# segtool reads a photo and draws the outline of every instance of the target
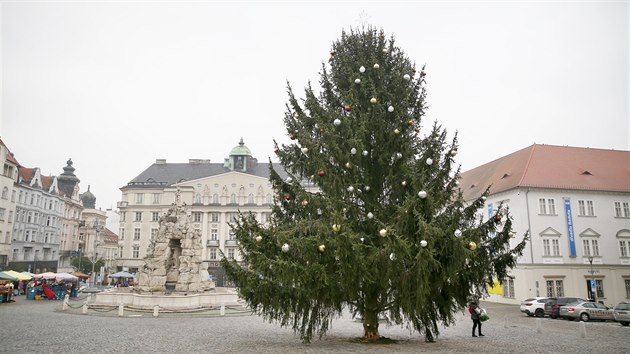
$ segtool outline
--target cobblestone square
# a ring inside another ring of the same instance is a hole
[[[99,312],[91,310],[85,315],[77,308],[62,312],[62,301],[28,301],[21,295],[15,303],[0,304],[0,316],[3,328],[1,349],[2,353],[115,353],[124,352],[147,353],[199,353],[203,352],[252,353],[325,353],[330,352],[353,353],[473,352],[478,353],[630,353],[630,328],[613,322],[586,322],[586,337],[582,339],[579,328],[581,323],[562,320],[540,319],[541,333],[537,331],[537,319],[522,315],[517,306],[492,303],[482,303],[492,318],[483,324],[484,338],[471,338],[472,323],[467,313],[460,314],[454,326],[442,329],[436,343],[425,343],[423,337],[404,328],[381,324],[381,335],[397,340],[397,344],[375,345],[354,343],[350,340],[362,334],[362,324],[347,315],[334,321],[327,336],[306,345],[289,329],[265,322],[261,317],[242,312],[226,311],[226,316],[219,316],[215,313],[181,314],[163,314],[156,318],[152,313],[125,311],[123,318],[117,316],[117,311]],[[70,302],[75,308],[81,302]]]

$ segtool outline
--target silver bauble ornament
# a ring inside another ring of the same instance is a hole
[[[372,212],[368,212],[367,217],[368,219],[372,219],[374,216]]]
[[[422,190],[418,192],[418,196],[422,199],[425,199],[427,197],[428,193],[426,191]]]
[[[323,213],[323,211],[322,210],[318,208],[317,210],[317,214],[320,215],[324,214]]]
[[[365,186],[364,189],[366,192],[370,191],[370,186]]]
[[[402,158],[402,153],[396,153],[396,157],[399,159]]]
[[[403,187],[407,185],[407,182],[406,181],[402,181],[401,184]]]
[[[363,156],[368,156],[368,151],[366,150],[365,149],[362,153]]]
[[[354,188],[353,186],[349,186],[347,189],[347,191],[351,193],[354,192]]]
[[[306,116],[310,116],[310,112],[311,113],[309,109],[305,109],[307,110],[304,110],[304,112]]]
[[[305,155],[307,155],[308,151],[308,148],[304,147],[302,148],[301,149],[302,153]]]
[[[284,243],[281,248],[282,252],[287,253],[289,250],[289,245],[286,243]]]
[[[258,237],[257,235],[255,239],[257,242],[261,242],[262,240],[262,236],[258,235]]]
[[[396,255],[394,253],[390,253],[390,256],[389,257],[391,261],[397,260],[396,259]]]
[[[287,177],[286,180],[287,183],[291,183],[292,182],[292,178],[291,177]]]
[[[339,126],[341,124],[341,120],[339,119],[335,119],[333,122],[333,123],[335,126]]]
[[[390,113],[394,111],[394,107],[393,106],[389,106],[388,108],[388,112],[390,112]]]
[[[382,237],[383,237],[387,236],[387,232],[388,233],[386,229],[382,229],[379,231],[379,235]]]
[[[421,240],[420,243],[421,247],[426,247],[428,244],[429,243],[425,240]]]
[[[360,84],[361,82],[362,81],[358,78],[356,78],[354,82],[356,83],[354,84]]]
[[[406,74],[403,76],[404,80],[409,81],[411,78],[412,77],[408,74]]]
[[[359,69],[360,72],[363,73],[364,73],[366,69],[365,68],[364,66],[361,66]]]
[[[433,164],[433,160],[431,158],[427,158],[425,162],[426,162],[427,165],[431,165]]]
[[[350,152],[351,152],[352,155],[355,155],[357,153],[357,149],[355,148],[351,148]]]
[[[379,67],[379,64],[374,64],[373,67],[375,69],[379,69],[380,65]]]
[[[454,233],[455,236],[458,237],[458,238],[462,236],[462,231],[460,229],[456,229]]]

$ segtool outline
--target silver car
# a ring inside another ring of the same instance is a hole
[[[613,314],[613,310],[602,304],[595,302],[580,301],[578,302],[574,302],[560,307],[559,317],[571,320],[576,319],[586,322],[590,320],[614,320]]]
[[[624,326],[628,326],[630,323],[630,302],[626,301],[620,303],[616,305],[613,311],[614,319],[618,322]]]

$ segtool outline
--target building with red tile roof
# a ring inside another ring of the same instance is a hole
[[[480,197],[488,187],[489,191],[481,216],[486,218],[501,205],[507,206],[514,220],[513,228],[517,231],[515,244],[519,235],[529,232],[530,240],[522,257],[502,288],[491,289],[491,298],[499,302],[517,303],[526,298],[537,296],[575,296],[585,298],[595,298],[608,304],[615,303],[630,297],[630,151],[624,151],[535,144],[462,173],[459,185],[465,200],[470,201]]]
[[[8,261],[10,257],[11,247],[10,247],[13,237],[13,223],[16,207],[16,195],[17,191],[15,184],[18,178],[19,169],[20,165],[13,154],[0,138],[0,163],[2,166],[0,177],[0,190],[1,194],[0,201],[0,270],[5,269],[8,265]]]

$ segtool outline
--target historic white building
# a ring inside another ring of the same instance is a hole
[[[58,189],[57,176],[42,176],[40,169],[20,167],[17,186],[18,194],[11,247],[11,254],[8,266],[15,270],[27,270],[32,272],[49,271],[57,271],[59,256],[60,234],[64,208],[64,200]]]
[[[79,235],[79,227],[82,225],[81,220],[83,208],[79,193],[79,183],[80,181],[74,173],[75,169],[72,160],[68,158],[67,165],[63,168],[64,172],[58,177],[58,184],[59,190],[64,199],[64,211],[61,228],[60,249],[60,254],[58,267],[58,271],[62,272],[72,272],[74,269],[71,264],[73,258],[79,255],[84,247],[84,240],[80,240]]]
[[[0,269],[6,268],[10,257],[14,217],[16,208],[16,198],[17,188],[14,186],[18,179],[18,170],[19,164],[18,162],[2,140],[0,140],[0,162],[3,167],[0,177],[0,265]]]
[[[273,203],[273,192],[269,178],[269,164],[259,164],[241,139],[239,145],[234,147],[223,163],[212,163],[208,160],[192,159],[187,163],[169,163],[160,159],[122,188],[122,199],[118,204],[120,216],[118,269],[134,272],[142,266],[151,238],[157,234],[159,219],[175,201],[175,194],[180,188],[182,201],[187,204],[194,228],[201,230],[204,248],[202,256],[208,266],[208,270],[219,286],[223,285],[223,273],[219,263],[222,251],[230,259],[239,259],[238,245],[230,230],[229,223],[235,219],[239,211],[253,213],[259,221],[265,222],[271,213],[271,207]],[[273,164],[276,171],[284,177],[284,169],[279,165]]]
[[[526,298],[534,296],[576,296],[584,298],[592,298],[591,283],[595,285],[596,300],[611,305],[630,298],[630,152],[598,149],[541,145],[536,144],[463,173],[460,184],[465,199],[470,201],[478,197],[490,186],[490,194],[481,213],[486,219],[502,203],[508,207],[514,218],[515,245],[528,229],[531,237],[523,254],[502,287],[491,289],[491,300],[515,304]]]

